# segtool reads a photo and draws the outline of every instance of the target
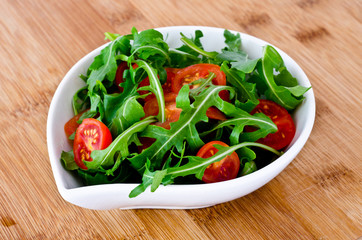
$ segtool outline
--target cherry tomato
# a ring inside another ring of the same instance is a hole
[[[178,71],[173,82],[172,83],[172,91],[176,93],[178,93],[182,87],[183,85],[188,84],[202,78],[204,79],[208,77],[209,73],[212,72],[216,75],[214,79],[212,80],[213,84],[218,85],[226,85],[226,77],[224,73],[220,70],[220,66],[214,64],[210,64],[202,63],[200,64],[196,64],[185,68]],[[195,88],[198,86],[196,85],[191,85],[190,88]]]
[[[289,145],[294,137],[296,129],[294,122],[291,116],[286,109],[274,102],[269,100],[259,99],[259,104],[250,112],[253,114],[261,112],[268,116],[276,125],[278,129],[277,132],[269,134],[265,137],[256,141],[259,143],[261,143],[271,147],[277,150],[279,150]]]
[[[79,113],[69,120],[64,126],[64,131],[68,139],[75,131],[76,131],[80,124],[78,123],[77,123],[80,118],[84,112],[84,111],[80,113]]]
[[[240,167],[240,161],[238,156],[236,152],[233,152],[231,155],[227,156],[221,160],[217,162],[210,164],[205,170],[202,180],[206,183],[210,183],[224,181],[236,178],[238,174]],[[204,145],[198,152],[196,156],[203,158],[208,158],[214,155],[218,152],[218,149],[213,146],[215,145],[219,145],[227,147],[229,146],[223,142],[219,141],[211,141]]]
[[[112,143],[112,138],[110,130],[101,122],[95,119],[91,118],[87,118],[82,121],[76,132],[74,142],[73,149],[75,161],[77,165],[81,168],[86,170],[87,168],[83,162],[84,161],[90,161],[94,160],[90,157],[92,150],[101,150],[106,148]]]
[[[175,73],[179,70],[176,68],[165,68],[167,74],[167,78],[166,82],[162,85],[162,87],[164,94],[171,92],[171,84],[175,76]],[[140,82],[139,87],[147,86],[150,85],[149,79],[147,76],[145,79]],[[145,101],[147,101],[154,97],[154,96],[153,92],[152,94],[147,96],[145,99]],[[141,95],[143,95],[148,93],[148,91],[146,91],[142,90],[137,92]]]
[[[206,79],[211,71],[216,75],[212,82],[213,84],[218,85],[226,85],[226,77],[224,72],[220,70],[220,66],[213,64],[200,63],[202,64],[195,64],[180,70],[176,74],[174,80],[172,81],[171,88],[173,92],[178,93],[184,84],[188,84],[201,78]],[[207,110],[207,117],[218,120],[226,120],[225,115],[216,108],[212,108]],[[224,90],[219,93],[219,95],[222,99],[229,102],[229,91]],[[190,85],[190,89],[196,88],[198,85]]]
[[[227,120],[227,119],[224,113],[223,113],[218,109],[215,107],[211,107],[207,109],[206,114],[208,118],[219,120],[223,120],[223,121]]]
[[[170,129],[170,123],[178,120],[180,116],[182,109],[178,108],[176,108],[176,100],[177,94],[173,93],[167,93],[164,95],[165,103],[165,107],[166,121],[162,123],[159,122],[154,124],[163,127],[167,129]],[[159,109],[157,100],[154,96],[153,98],[145,102],[144,109],[145,113],[145,117],[153,115],[154,116],[158,115]]]

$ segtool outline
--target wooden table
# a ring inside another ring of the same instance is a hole
[[[0,113],[0,239],[356,239],[362,235],[361,149],[362,39],[362,4],[360,0],[342,1],[334,0],[254,1],[248,0],[236,1],[197,0],[149,1],[145,0],[127,1],[80,1],[0,0]],[[298,62],[310,79],[316,96],[317,112],[315,125],[310,138],[304,148],[294,161],[276,178],[260,189],[242,198],[209,208],[192,210],[127,210],[95,211],[77,207],[63,200],[57,191],[48,157],[46,137],[46,123],[49,105],[57,86],[73,64],[87,53],[104,43],[103,33],[107,31],[127,34],[133,26],[140,30],[171,25],[199,25],[220,27],[244,32],[266,40],[282,49]]]

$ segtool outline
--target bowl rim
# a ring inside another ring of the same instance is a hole
[[[260,186],[244,195],[256,190],[271,180],[281,172],[297,155],[301,150],[307,141],[311,133],[315,119],[315,114],[316,108],[313,87],[305,95],[303,104],[307,104],[308,114],[310,115],[304,124],[305,126],[300,133],[300,135],[293,144],[288,147],[284,154],[266,166],[248,175],[222,182],[207,184],[175,184],[164,186],[162,185],[153,193],[154,195],[163,194],[168,191],[172,192],[179,191],[186,186],[189,192],[199,191],[201,185],[204,191],[211,191],[217,187],[237,187],[243,182],[253,182],[254,179],[259,179],[263,176],[268,176]],[[55,156],[54,144],[52,131],[52,124],[54,124],[55,102],[61,99],[60,90],[70,82],[69,76],[78,71],[79,67],[91,58],[95,57],[99,51],[109,44],[108,42],[88,53],[75,63],[67,73],[58,85],[50,104],[47,121],[47,139],[48,151],[54,178],[59,192],[65,200],[69,201],[72,194],[80,194],[90,190],[91,192],[106,191],[113,190],[120,187],[128,192],[140,183],[122,183],[104,184],[88,186],[81,186],[73,188],[68,188],[62,179],[61,172],[56,166],[55,161],[60,161],[59,156]],[[311,86],[310,81],[300,66],[292,58],[279,48],[268,42],[261,39],[242,32],[228,29],[232,33],[239,33],[242,39],[247,38],[259,45],[270,45],[274,47],[283,58],[287,57],[290,64],[295,66],[297,71],[302,75],[304,82]],[[174,26],[155,28],[154,29],[162,32],[179,31],[194,30],[198,29],[202,31],[224,31],[224,28],[201,26],[182,25],[180,26]],[[140,205],[131,207],[133,208],[140,207]],[[275,169],[281,170],[275,173]],[[149,208],[153,206],[145,206]]]

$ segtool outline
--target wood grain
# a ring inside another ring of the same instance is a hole
[[[0,0],[0,136],[0,239],[356,239],[362,236],[361,140],[362,46],[362,3],[358,0],[346,1],[330,0],[258,1],[247,0],[219,1],[138,0],[132,1],[91,0],[81,1]],[[46,143],[46,122],[49,105],[58,84],[73,64],[87,53],[104,43],[103,33],[107,31],[127,34],[134,25],[138,30],[172,25],[199,25],[220,27],[244,32],[266,40],[282,49],[298,62],[310,79],[316,96],[317,110],[316,122],[311,137],[297,158],[276,178],[260,189],[242,198],[209,208],[190,210],[127,210],[95,211],[79,208],[64,201],[57,191],[49,162]]]

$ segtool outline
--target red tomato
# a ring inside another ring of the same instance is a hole
[[[95,119],[91,118],[87,118],[82,121],[76,132],[73,148],[74,156],[76,164],[81,168],[86,170],[87,168],[83,162],[84,161],[90,161],[94,160],[90,157],[92,150],[101,150],[107,148],[111,144],[112,140],[111,132],[110,131],[105,124]]]
[[[209,73],[209,72],[213,72],[216,76],[212,81],[213,84],[218,85],[226,85],[226,77],[224,73],[220,70],[220,66],[214,64],[210,64],[202,63],[200,64],[196,64],[185,68],[178,71],[173,82],[172,83],[172,91],[176,93],[178,93],[182,87],[182,86],[190,83],[202,78],[204,79],[208,77]],[[196,85],[191,85],[190,88],[195,88],[198,86]]]
[[[232,154],[217,162],[210,164],[205,170],[202,180],[206,183],[210,183],[224,181],[236,178],[240,168],[240,161],[238,156],[236,152],[233,152]],[[218,149],[213,146],[215,145],[219,145],[227,147],[229,146],[223,142],[219,141],[211,141],[203,146],[198,152],[196,156],[203,158],[208,158],[214,155],[218,152]]]
[[[64,131],[68,139],[75,131],[76,131],[79,126],[79,124],[77,122],[81,116],[82,116],[83,112],[78,114],[69,120],[64,126]]]
[[[164,94],[171,92],[171,84],[175,76],[175,73],[179,70],[175,68],[165,68],[167,74],[167,78],[166,82],[162,85],[162,87]],[[150,85],[149,79],[147,76],[144,80],[143,79],[139,85],[139,87],[147,86]],[[154,97],[154,96],[153,92],[152,94],[147,96],[145,99],[145,101],[147,101]],[[141,95],[147,94],[149,92],[147,91],[142,90],[137,92]]]
[[[176,108],[176,100],[177,94],[173,93],[167,93],[164,95],[165,103],[165,107],[166,121],[162,123],[156,123],[154,124],[163,127],[167,129],[170,129],[170,123],[178,120],[180,116],[182,109],[178,108]],[[158,115],[159,109],[157,99],[154,97],[149,100],[145,102],[144,109],[145,113],[145,117],[153,115],[154,116]]]
[[[211,71],[216,75],[212,82],[213,84],[218,85],[226,85],[226,77],[224,72],[220,70],[220,66],[213,64],[200,63],[202,64],[198,64],[192,65],[183,69],[179,70],[175,76],[174,81],[173,79],[171,88],[173,92],[178,93],[184,84],[188,84],[201,78],[206,79]],[[213,119],[220,120],[226,120],[226,116],[216,108],[211,108],[213,109],[208,109],[207,114],[208,117]],[[229,91],[224,90],[219,93],[219,95],[222,99],[229,102]],[[196,85],[190,85],[190,89],[198,87]]]
[[[115,79],[115,83],[118,88],[121,91],[119,92],[123,92],[123,87],[120,86],[121,83],[124,82],[123,78],[123,74],[126,69],[128,69],[128,65],[127,62],[123,61],[124,62],[121,62],[118,66],[116,73]]]
[[[78,123],[77,123],[80,118],[84,112],[88,111],[88,109],[85,110],[79,113],[68,121],[64,126],[64,130],[67,137],[68,138],[76,131],[80,124]]]
[[[212,82],[215,85],[226,85],[226,77],[224,72],[220,70],[220,66],[213,64],[200,63],[202,64],[196,64],[185,68],[178,71],[172,84],[172,91],[176,93],[181,89],[183,85],[188,84],[201,78],[206,79],[211,71],[216,75]],[[229,92],[225,90],[218,93],[223,100],[228,101],[229,99]],[[190,88],[196,88],[198,85],[191,85]]]
[[[207,109],[206,114],[208,118],[219,120],[223,120],[223,121],[227,120],[226,116],[221,111],[215,107],[211,107]]]
[[[294,122],[291,116],[286,109],[274,102],[269,100],[259,99],[260,103],[252,110],[251,114],[253,114],[261,112],[268,116],[276,125],[278,129],[277,132],[269,134],[264,138],[257,140],[258,143],[261,143],[271,147],[277,150],[279,150],[289,145],[294,137],[296,129]]]

